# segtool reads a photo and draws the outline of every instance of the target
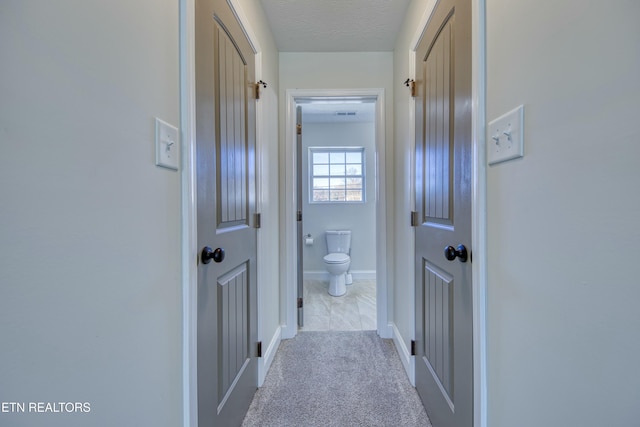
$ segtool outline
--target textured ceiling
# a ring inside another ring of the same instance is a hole
[[[271,27],[278,49],[282,52],[347,52],[392,51],[408,4],[410,0],[261,0]]]

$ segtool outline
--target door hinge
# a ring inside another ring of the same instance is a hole
[[[262,342],[258,340],[256,348],[257,350],[257,357],[262,357]]]
[[[302,211],[297,211],[297,215],[296,217],[298,222],[302,221]]]
[[[303,298],[298,298],[297,301],[297,308],[303,308]]]
[[[301,124],[297,124],[296,127],[296,133],[297,135],[301,135],[302,133],[302,126]]]
[[[267,87],[267,83],[263,82],[265,81],[259,80],[255,85],[255,99],[258,100],[260,99],[260,86],[262,85],[264,89],[265,88]]]
[[[261,214],[259,213],[254,213],[254,228],[258,229],[261,228]]]
[[[415,356],[416,354],[416,342],[415,340],[411,340],[411,347],[410,352],[411,350],[411,356]]]
[[[411,97],[416,97],[416,84],[415,80],[411,79],[412,78],[408,78],[404,81],[404,85],[410,88],[410,93]]]
[[[417,227],[419,224],[419,213],[416,211],[411,211],[410,218],[410,222],[412,227]]]

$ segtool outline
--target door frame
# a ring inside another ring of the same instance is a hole
[[[197,372],[197,261],[199,254],[197,243],[196,167],[195,154],[195,0],[179,0],[179,60],[180,78],[179,85],[181,141],[181,247],[182,319],[182,389],[183,427],[198,427]],[[226,0],[240,24],[255,54],[255,76],[258,81],[262,75],[262,51],[257,37],[250,26],[248,19],[238,0]],[[264,148],[262,129],[264,113],[262,103],[256,102],[256,212],[262,212],[262,191],[261,180],[265,173],[260,161]],[[264,242],[258,229],[257,238],[257,315],[259,320],[262,299],[260,281],[262,264],[260,260],[265,252],[263,248]],[[258,382],[262,382],[268,368],[267,361],[258,359]],[[257,338],[261,341],[263,332],[258,320]]]
[[[472,225],[472,281],[474,289],[472,305],[473,315],[473,417],[474,427],[487,427],[487,337],[486,316],[487,284],[486,185],[486,50],[486,0],[472,0],[472,27],[471,32],[472,54]],[[415,79],[416,50],[438,1],[429,0],[410,45],[409,58],[409,79]],[[412,198],[411,203],[415,211],[415,99],[410,97],[409,136],[412,143],[411,158],[412,176],[410,193]],[[409,376],[415,385],[415,357],[411,357]]]
[[[296,175],[296,99],[320,97],[357,97],[376,98],[376,143],[375,164],[376,174],[376,291],[377,333],[383,338],[392,338],[388,315],[389,300],[387,278],[387,235],[386,228],[387,218],[386,211],[387,201],[386,194],[385,117],[386,102],[384,89],[287,89],[285,103],[285,143],[287,148],[284,157],[285,163],[283,168],[285,174],[283,195],[285,208],[284,219],[284,279],[281,301],[281,317],[285,320],[281,330],[283,339],[292,338],[297,334],[297,308],[296,221],[296,201],[295,197]]]

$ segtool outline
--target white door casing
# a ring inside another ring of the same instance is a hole
[[[283,265],[285,276],[282,299],[283,317],[286,321],[282,328],[282,338],[293,338],[297,333],[297,278],[296,251],[297,245],[296,216],[297,208],[295,195],[296,187],[296,98],[333,97],[338,98],[353,97],[376,98],[376,170],[377,174],[376,239],[377,333],[384,338],[391,338],[391,329],[389,325],[388,312],[389,301],[388,294],[386,261],[387,257],[386,212],[386,170],[384,153],[385,149],[385,118],[384,114],[385,104],[384,89],[287,89],[286,94],[286,125],[285,136],[286,146],[283,170],[285,175],[284,204],[284,260]]]

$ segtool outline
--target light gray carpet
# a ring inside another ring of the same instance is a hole
[[[398,427],[431,426],[417,393],[409,382],[392,341],[379,338],[375,331],[315,332],[299,332],[296,338],[282,341],[262,388],[258,390],[249,409],[242,426],[278,427],[293,426],[299,427],[330,426],[391,426]]]

